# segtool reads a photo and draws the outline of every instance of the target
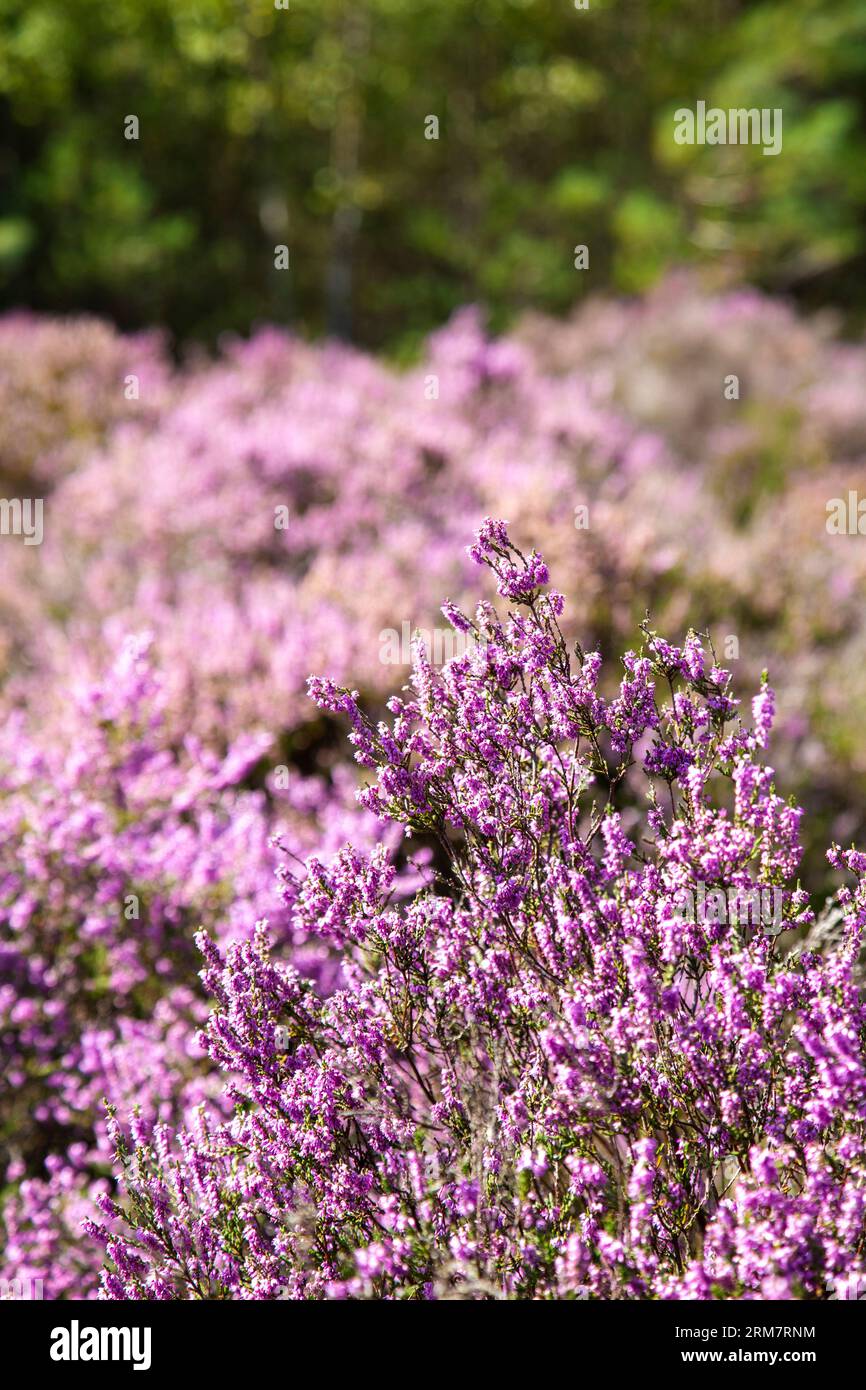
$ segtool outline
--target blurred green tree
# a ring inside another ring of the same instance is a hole
[[[674,262],[706,260],[724,274],[862,311],[866,236],[866,8],[861,0],[616,0],[590,0],[586,10],[564,0],[311,0],[110,0],[0,0],[0,292],[5,303],[63,311],[87,307],[130,327],[163,321],[182,339],[274,319],[404,351],[459,303],[480,299],[500,324],[527,306],[558,312],[592,288],[641,290]],[[756,146],[679,146],[673,140],[673,111],[699,100],[722,106],[780,107],[784,114],[784,151],[770,159]],[[589,247],[589,268],[575,270],[574,246]],[[290,269],[275,268],[277,245],[289,247]]]

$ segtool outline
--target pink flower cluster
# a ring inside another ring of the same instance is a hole
[[[820,956],[795,944],[813,914],[798,881],[800,811],[779,796],[762,756],[773,718],[769,686],[755,700],[755,728],[740,722],[730,677],[694,633],[676,648],[645,627],[612,700],[599,693],[599,654],[570,651],[562,633],[563,596],[546,590],[545,563],[513,546],[503,522],[485,521],[471,552],[515,604],[504,618],[483,601],[472,623],[487,640],[437,673],[418,649],[409,688],[389,702],[391,721],[370,722],[354,694],[323,678],[310,683],[317,704],[348,717],[356,759],[370,776],[358,797],[369,810],[435,850],[427,883],[399,902],[388,851],[346,848],[326,866],[315,856],[301,874],[285,873],[283,893],[294,930],[319,934],[339,951],[342,982],[327,994],[273,952],[266,923],[226,950],[202,931],[203,981],[216,1004],[200,1039],[235,1110],[230,1122],[202,1110],[191,1128],[112,1124],[123,1182],[87,1229],[108,1254],[102,1289],[109,1298],[521,1297],[818,1298],[840,1278],[866,1277],[866,1015],[854,975],[866,918],[866,855],[832,848],[831,861],[853,881],[840,895],[845,925],[837,948]],[[755,917],[688,917],[675,907],[682,891],[699,885],[747,895],[767,885],[782,896],[782,933],[770,934]],[[643,782],[649,809],[638,809],[625,792],[630,771]]]
[[[0,884],[0,1222],[5,1278],[42,1278],[46,1296],[96,1295],[103,1252],[80,1228],[97,1199],[119,1199],[103,1096],[134,1121],[142,1153],[173,1129],[248,1233],[238,1246],[198,1203],[184,1167],[173,1219],[212,1242],[214,1280],[243,1297],[278,1287],[307,1292],[472,1288],[523,1291],[574,1287],[684,1291],[705,1265],[724,1291],[755,1288],[763,1249],[815,1228],[829,1279],[856,1244],[858,1161],[792,1126],[798,1093],[741,1113],[740,1048],[715,1038],[677,1024],[658,1067],[673,1080],[682,1153],[664,1145],[641,1107],[661,1082],[616,1078],[648,1051],[658,1000],[602,1043],[562,994],[563,977],[591,1021],[639,969],[683,992],[703,1029],[730,994],[730,1033],[765,1009],[726,929],[696,937],[672,907],[662,961],[647,924],[663,899],[694,886],[780,892],[791,921],[798,835],[814,903],[860,861],[825,862],[824,845],[866,837],[864,542],[825,530],[825,503],[857,487],[866,454],[863,349],[755,294],[709,295],[681,276],[641,303],[589,303],[564,325],[526,321],[509,338],[491,339],[469,309],[431,338],[416,366],[402,371],[342,346],[311,346],[269,328],[207,360],[173,366],[158,335],[125,337],[94,321],[0,318],[0,479],[4,498],[45,498],[43,544],[0,536]],[[826,1045],[826,1115],[837,1104],[845,1042],[828,1009],[835,998],[850,1025],[858,887],[826,951],[746,943],[764,969],[806,972],[769,1042],[756,1043],[758,1074],[778,1088],[784,1057]],[[629,1124],[573,1150],[587,1192],[572,1196],[568,1152],[552,1136],[585,1101],[591,1078]],[[777,702],[764,682],[754,702],[749,746],[710,768],[709,757],[735,707],[719,662],[736,670],[738,689],[757,688],[765,664],[782,673]],[[419,650],[413,673],[383,660],[382,633],[416,627],[460,636],[458,660],[441,671]],[[709,1119],[677,1065],[701,1069],[719,1079],[717,1128],[737,1138],[726,1157],[709,1159]],[[651,1208],[657,1277],[610,1213],[631,1191]],[[253,1085],[267,1027],[293,1028],[287,980],[306,1022],[264,1090]],[[503,624],[486,601],[465,539],[485,514],[516,518],[484,526],[472,554],[495,568],[498,594],[517,611]],[[645,629],[642,649],[626,651],[646,610],[666,633],[709,626],[720,661],[692,634],[675,648]],[[774,765],[809,813],[800,824],[758,761],[775,719]],[[187,1289],[148,1236],[154,1289]],[[267,990],[233,1004],[240,974],[266,971]],[[384,1276],[397,1234],[406,1229],[406,1277]],[[806,1067],[801,1118],[813,1119],[818,1053]],[[752,1149],[778,1152],[778,1201]],[[198,980],[195,932],[211,941],[207,980]],[[283,1131],[283,1083],[298,1070],[296,1102]],[[345,1105],[365,1109],[381,1083],[383,1109],[346,1121]],[[501,1183],[484,1165],[506,1134]],[[225,1148],[240,1096],[243,1144]],[[624,1251],[593,1273],[608,1237]],[[658,1234],[700,1207],[685,1235]],[[345,756],[341,727],[349,717],[357,763]],[[298,1037],[329,1069],[313,1076]],[[563,1215],[544,1226],[552,1183]],[[593,956],[611,918],[609,959]],[[211,990],[221,1003],[201,1042]],[[723,395],[728,374],[739,374],[740,398]],[[754,1182],[754,1229],[741,1215]],[[544,594],[552,572],[568,602]],[[281,1177],[304,1154],[295,1186]]]
[[[250,923],[267,911],[277,938],[290,947],[295,964],[327,990],[336,976],[324,950],[295,931],[275,900],[275,875],[282,859],[271,840],[278,829],[289,835],[297,850],[331,855],[344,835],[353,789],[339,768],[332,783],[296,775],[285,792],[255,775],[271,741],[260,735],[240,735],[219,755],[191,734],[178,744],[168,718],[166,692],[150,660],[149,638],[129,638],[99,683],[76,687],[36,730],[21,711],[9,715],[0,737],[0,1002],[2,1155],[7,1183],[3,1277],[40,1280],[46,1297],[96,1292],[99,1254],[82,1241],[80,1222],[96,1192],[107,1190],[113,1149],[105,1123],[104,1096],[138,1110],[142,1125],[188,1117],[205,1096],[219,1100],[212,1068],[194,1038],[208,1011],[196,977],[195,931],[204,926],[222,942],[247,938]],[[359,826],[356,812],[351,820],[358,843],[373,844],[379,836],[371,819]]]
[[[808,863],[816,869],[822,839],[866,831],[866,751],[859,733],[866,709],[859,675],[866,657],[861,595],[866,581],[866,547],[826,531],[826,503],[858,486],[866,458],[863,347],[836,342],[827,324],[802,322],[786,307],[752,293],[707,294],[680,276],[642,302],[590,302],[567,324],[527,322],[509,339],[488,339],[475,312],[467,309],[431,338],[418,365],[402,372],[342,346],[310,347],[273,329],[225,347],[219,360],[170,368],[155,340],[123,339],[92,323],[66,325],[16,318],[0,326],[0,470],[22,495],[45,496],[45,542],[32,548],[5,537],[0,548],[0,611],[10,699],[38,706],[42,690],[100,676],[129,632],[151,631],[176,728],[218,743],[253,730],[292,734],[308,717],[303,686],[310,669],[327,669],[378,700],[391,694],[400,677],[382,658],[382,632],[440,624],[435,593],[473,606],[478,582],[462,556],[466,529],[488,513],[513,516],[516,539],[542,549],[580,620],[569,633],[620,655],[647,608],[666,631],[682,630],[695,620],[736,645],[742,682],[756,683],[765,664],[785,671],[776,737],[801,799],[820,786]],[[739,399],[724,396],[729,375],[739,378]],[[138,380],[138,397],[127,401],[124,382]],[[828,659],[835,669],[832,687],[820,678]]]

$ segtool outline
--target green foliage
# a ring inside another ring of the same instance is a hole
[[[673,262],[706,259],[774,289],[862,308],[866,189],[866,10],[860,0],[653,0],[590,0],[587,11],[560,0],[291,0],[288,10],[253,0],[0,0],[0,289],[5,303],[60,310],[87,307],[130,327],[161,320],[185,338],[247,328],[257,319],[299,322],[309,329],[349,332],[363,342],[405,348],[459,303],[480,298],[499,325],[527,306],[557,312],[598,288],[645,289]],[[697,102],[783,108],[784,151],[768,159],[759,147],[677,146],[673,139],[673,112]],[[590,269],[574,270],[574,245],[590,246]],[[274,269],[274,246],[290,246],[290,270]],[[124,119],[139,117],[139,140],[124,138]],[[425,138],[425,118],[438,116],[439,140]]]

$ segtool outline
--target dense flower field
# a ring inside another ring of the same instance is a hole
[[[339,345],[314,347],[270,329],[225,346],[218,360],[173,365],[159,336],[125,338],[97,322],[0,320],[0,483],[5,496],[44,498],[43,544],[0,537],[4,668],[0,782],[0,989],[3,1278],[42,1279],[46,1297],[323,1297],[347,1296],[815,1297],[866,1271],[864,1016],[857,989],[866,857],[836,845],[866,844],[864,537],[827,531],[827,502],[866,485],[866,353],[751,292],[710,296],[681,276],[643,302],[590,304],[566,324],[530,319],[497,341],[468,309],[430,339],[422,360],[405,372]],[[710,916],[683,911],[683,892],[719,892]],[[753,892],[773,896],[772,928],[743,909]],[[508,612],[489,605],[488,569]]]

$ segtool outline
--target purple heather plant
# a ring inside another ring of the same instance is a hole
[[[196,1105],[206,1100],[211,1128],[232,1114],[217,1070],[194,1036],[208,1012],[192,937],[203,925],[223,955],[266,915],[276,962],[289,961],[327,999],[369,966],[369,948],[341,932],[343,896],[316,917],[303,906],[353,842],[345,883],[375,884],[374,845],[398,847],[390,906],[405,915],[427,873],[428,890],[456,901],[469,840],[459,821],[437,834],[356,811],[355,784],[372,773],[341,754],[340,713],[314,709],[304,690],[311,668],[352,684],[374,725],[406,675],[382,659],[381,633],[438,625],[434,595],[453,595],[445,614],[477,674],[499,629],[475,614],[482,572],[460,551],[468,521],[493,509],[515,517],[512,538],[536,544],[567,595],[561,635],[619,656],[648,605],[663,632],[683,631],[699,614],[749,690],[766,662],[786,673],[773,735],[775,767],[806,807],[803,872],[817,901],[841,876],[821,862],[829,840],[862,840],[866,746],[863,740],[866,546],[824,530],[826,501],[859,483],[866,446],[862,344],[841,345],[827,326],[754,293],[710,294],[680,275],[640,301],[588,301],[572,323],[531,325],[492,341],[471,308],[431,337],[416,368],[404,371],[342,346],[305,344],[276,329],[221,348],[218,360],[172,365],[158,336],[126,337],[98,323],[14,315],[0,320],[0,472],[7,497],[45,497],[44,544],[0,537],[0,724],[0,1036],[6,1064],[0,1086],[0,1235],[5,1277],[42,1278],[46,1297],[93,1295],[102,1255],[81,1238],[79,1219],[97,1191],[113,1194],[103,1095],[123,1114],[139,1102],[139,1134],[159,1122],[190,1130]],[[687,739],[660,737],[646,681],[683,717],[689,699],[707,715],[712,699],[640,666],[671,657],[646,631],[618,691],[615,661],[587,651],[573,675],[598,697],[599,745],[612,770],[578,789],[582,817],[601,816],[590,852],[609,868],[624,856],[682,796],[695,760]],[[519,838],[495,888],[498,911],[521,915],[527,876]],[[851,909],[843,902],[809,928],[810,953],[833,959]],[[535,582],[508,548],[505,598],[523,618]],[[682,644],[689,679],[710,678],[713,660],[692,637]],[[463,819],[488,785],[455,767]],[[774,906],[790,899],[755,860],[747,875]],[[736,818],[735,784],[714,773],[711,803]],[[283,904],[273,909],[274,835],[286,846]],[[754,736],[766,738],[772,711],[766,690],[753,716]],[[719,388],[730,371],[740,374],[743,399],[729,402]],[[506,810],[490,798],[477,808],[482,830]],[[706,900],[737,901],[734,883],[719,895],[705,867]],[[623,773],[630,728],[650,718]],[[291,854],[319,861],[293,878]],[[545,797],[552,773],[545,764],[534,794]],[[126,634],[152,632],[146,654]],[[792,935],[785,931],[774,953],[788,957]]]
[[[331,785],[295,774],[285,792],[243,786],[271,740],[261,734],[240,736],[219,756],[193,736],[176,743],[168,722],[167,696],[145,638],[128,638],[100,681],[73,688],[38,728],[21,711],[8,719],[0,735],[0,1044],[0,1161],[3,1279],[41,1279],[46,1298],[96,1294],[100,1252],[82,1241],[80,1219],[95,1192],[107,1190],[113,1149],[106,1130],[103,1097],[111,1094],[124,1108],[138,1104],[140,1134],[159,1120],[181,1123],[205,1097],[218,1104],[220,1087],[194,1035],[209,1013],[196,971],[195,932],[205,925],[222,944],[249,937],[249,923],[271,907],[281,857],[273,841],[278,830],[297,851],[316,851],[326,862],[340,846],[349,801],[357,842],[372,845],[381,835],[371,817],[360,827],[343,770],[338,769]],[[275,938],[290,941],[294,965],[330,990],[340,968],[322,944],[291,930],[287,911],[271,916]]]
[[[746,689],[768,662],[786,672],[775,735],[778,763],[810,815],[805,844],[813,884],[830,839],[862,838],[866,825],[865,624],[866,545],[825,532],[827,501],[861,485],[866,457],[863,343],[839,343],[831,326],[751,291],[711,293],[692,277],[675,275],[646,298],[589,300],[565,323],[528,321],[506,338],[490,339],[477,312],[465,308],[429,339],[415,368],[404,371],[344,346],[307,344],[273,328],[222,346],[218,358],[171,365],[157,338],[130,338],[93,323],[15,315],[0,319],[0,469],[7,498],[45,498],[43,545],[0,538],[0,644],[4,700],[40,712],[45,692],[65,689],[87,661],[96,680],[128,632],[151,631],[177,739],[191,732],[219,748],[258,728],[311,742],[305,676],[316,669],[359,687],[368,709],[394,692],[395,670],[381,659],[381,633],[439,622],[432,596],[448,592],[469,613],[479,597],[476,569],[460,551],[466,528],[491,510],[515,518],[514,538],[542,549],[579,623],[565,633],[619,657],[648,606],[664,632],[707,625]],[[741,400],[727,400],[722,385],[730,372],[741,379]],[[139,378],[139,400],[126,398],[128,376]]]
[[[351,690],[313,678],[310,693],[323,710],[348,718],[355,757],[365,772],[362,805],[434,851],[428,882],[400,901],[389,852],[346,847],[328,863],[314,855],[302,874],[285,868],[282,888],[294,930],[321,938],[340,954],[340,985],[325,992],[281,957],[263,920],[250,938],[224,946],[202,931],[203,982],[216,1003],[200,1042],[222,1074],[233,1120],[205,1107],[180,1131],[110,1118],[121,1183],[87,1231],[106,1248],[103,1293],[108,1298],[822,1298],[837,1279],[866,1275],[866,1018],[853,975],[866,917],[866,855],[833,847],[830,861],[851,880],[839,896],[844,926],[836,947],[821,954],[796,944],[813,917],[798,879],[800,811],[779,796],[763,756],[773,718],[773,693],[765,681],[745,725],[728,675],[695,632],[674,647],[645,625],[613,699],[600,694],[601,657],[563,638],[563,597],[548,589],[545,562],[514,547],[503,522],[485,521],[471,552],[512,605],[503,617],[482,600],[474,618],[442,610],[480,642],[437,672],[418,649],[409,688],[389,702],[391,721],[371,722]],[[679,893],[702,886],[728,891],[773,888],[783,899],[781,935],[738,920],[689,920],[675,909]],[[643,810],[625,790],[636,777],[646,788]]]

